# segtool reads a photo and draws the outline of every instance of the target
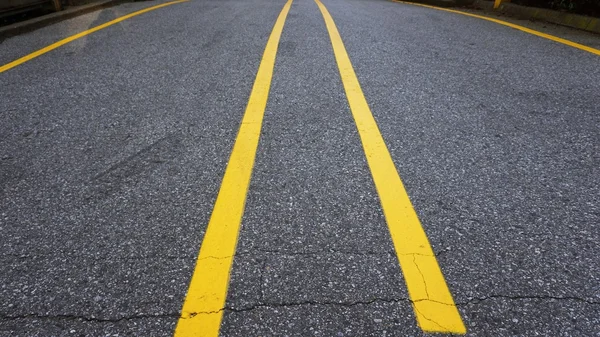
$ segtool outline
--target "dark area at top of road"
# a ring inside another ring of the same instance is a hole
[[[600,0],[512,0],[511,2],[515,4],[535,7],[551,9],[564,11],[572,13],[597,17],[600,17]]]
[[[36,8],[29,11],[17,13],[17,14],[0,17],[0,27],[4,26],[23,21],[37,17],[51,13],[51,11],[47,9],[41,8]]]
[[[56,11],[52,5],[51,1],[35,1],[24,1],[19,5],[18,3],[4,4],[0,3],[0,27],[46,15],[50,14]],[[73,7],[86,5],[99,2],[96,0],[62,0],[61,3],[62,10],[68,9]]]

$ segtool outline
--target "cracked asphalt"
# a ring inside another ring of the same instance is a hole
[[[84,37],[0,74],[0,336],[170,336],[174,332],[201,244],[269,35],[285,0],[194,0],[138,15]],[[383,0],[323,0],[337,26],[374,117],[431,244],[469,336],[600,336],[600,60],[599,56],[476,18]],[[418,326],[376,189],[346,97],[323,18],[313,0],[294,0],[283,29],[229,284],[220,334],[226,336],[426,336]],[[164,1],[129,2],[0,41],[0,66],[68,36]],[[551,34],[573,37],[583,33],[553,25]],[[584,40],[600,44],[600,37],[586,34]]]

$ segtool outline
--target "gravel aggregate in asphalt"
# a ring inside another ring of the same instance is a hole
[[[0,74],[0,336],[165,336],[173,333],[205,230],[267,40],[284,2],[261,0],[195,1],[154,10],[97,32]],[[597,56],[486,21],[420,7],[380,0],[324,0],[339,30],[372,111],[433,248],[468,330],[467,336],[600,336],[599,190],[600,60]],[[221,335],[226,336],[420,336],[388,230],[339,75],[323,19],[313,0],[294,0],[283,32],[231,276]],[[1,65],[65,37],[162,1],[128,3],[85,15],[0,42]]]

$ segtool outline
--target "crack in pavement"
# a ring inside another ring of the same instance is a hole
[[[0,255],[0,258],[29,259],[73,258],[81,258],[98,261],[114,261],[133,260],[156,259],[170,259],[174,260],[187,259],[197,259],[197,256],[187,255],[175,256],[155,254],[139,256],[88,256],[80,254],[61,253],[57,254],[44,254],[36,255],[8,253]],[[278,254],[288,256],[308,256],[313,255],[340,254],[364,256],[396,255],[394,251],[372,251],[358,252],[339,250],[330,250],[306,252],[290,252],[275,250],[254,249],[247,251],[239,252],[233,255],[223,256],[205,256],[198,260],[211,259],[227,259],[242,256],[250,256],[257,252],[269,254]],[[423,254],[411,254],[398,254],[401,255],[417,255],[430,256]]]
[[[231,259],[237,255],[231,255],[229,256],[205,256],[201,258],[198,258],[197,261],[212,259],[216,260],[220,260]]]
[[[433,323],[438,326],[444,331],[451,331],[451,329],[449,329],[438,322],[426,316],[418,309],[416,305],[413,304],[413,307],[415,311],[419,314],[419,316]]]
[[[342,302],[335,302],[323,301],[325,302],[313,301],[287,302],[279,303],[258,303],[247,307],[239,308],[231,307],[227,306],[221,310],[224,310],[234,312],[244,312],[253,310],[261,308],[280,308],[285,307],[308,306],[336,306],[351,307],[361,305],[368,305],[373,304],[378,302],[387,303],[395,303],[404,302],[411,303],[410,299],[406,298],[395,299],[375,298],[370,300],[364,301]]]
[[[600,301],[595,301],[580,297],[571,296],[559,297],[561,296],[539,295],[507,295],[495,294],[479,298],[470,298],[468,301],[455,304],[458,306],[463,306],[471,304],[476,304],[480,302],[496,299],[521,300],[531,299],[544,300],[572,301],[577,301],[586,303],[592,305],[600,305]]]
[[[429,301],[445,305],[452,305],[450,304],[428,299],[421,299],[413,301],[407,298],[390,299],[382,298],[375,298],[370,300],[348,302],[310,301],[271,303],[259,303],[246,307],[238,308],[227,306],[215,311],[197,312],[189,313],[185,314],[181,313],[153,314],[140,314],[109,318],[102,318],[90,316],[67,314],[59,314],[55,315],[47,314],[31,314],[11,315],[4,313],[0,313],[0,320],[38,319],[59,320],[79,320],[88,322],[107,323],[113,323],[130,320],[159,318],[188,319],[192,318],[198,315],[207,315],[220,313],[226,311],[240,313],[262,308],[279,308],[305,306],[333,306],[352,307],[362,305],[370,305],[376,303],[398,303],[402,302],[411,303],[416,311],[418,311],[415,305],[417,302]],[[519,300],[529,299],[548,300],[578,301],[593,305],[600,305],[600,302],[577,297],[564,297],[533,295],[516,296],[512,295],[496,295],[498,294],[479,298],[472,298],[465,302],[457,303],[456,306],[463,306],[473,304],[477,304],[484,301],[496,299]],[[439,323],[428,318],[419,312],[422,317],[438,325],[443,328]]]
[[[397,253],[397,255],[402,256],[413,256],[413,257],[417,256],[430,257],[436,257],[435,253],[434,255],[418,253]]]
[[[197,259],[198,261],[202,260],[213,259],[217,260],[256,255],[256,252],[264,253],[269,254],[277,254],[285,256],[312,256],[316,255],[337,254],[355,255],[362,256],[375,256],[390,255],[394,255],[394,252],[376,252],[372,251],[360,252],[343,251],[335,250],[320,251],[308,252],[289,252],[274,250],[269,250],[255,249],[251,251],[246,251],[235,253],[234,255],[220,256],[206,256]],[[424,255],[422,254],[408,254],[411,255]]]
[[[262,308],[279,308],[303,306],[336,306],[351,307],[361,305],[369,305],[378,302],[388,303],[411,302],[409,299],[401,298],[403,299],[390,299],[377,298],[367,301],[343,302],[327,302],[307,301],[295,302],[273,303],[257,303],[247,307],[237,308],[229,306],[225,306],[225,307],[215,311],[195,312],[180,316],[180,318],[185,319],[193,318],[198,315],[208,315],[215,314],[226,311],[237,313],[246,312]]]
[[[21,254],[8,253],[0,255],[0,259],[5,258],[9,258],[23,260],[38,260],[61,259],[83,259],[93,261],[104,261],[115,262],[124,261],[147,260],[157,259],[168,260],[175,260],[192,259],[196,258],[195,256],[181,255],[182,256],[162,255],[158,254],[134,256],[120,256],[116,255],[94,256],[79,254],[65,254],[61,253],[55,254],[47,254],[33,255]]]
[[[177,318],[181,315],[177,313],[171,314],[143,314],[126,316],[111,318],[100,318],[92,316],[88,316],[67,314],[58,314],[54,315],[48,314],[29,314],[15,315],[1,314],[0,312],[0,320],[8,320],[31,319],[65,320],[79,320],[88,322],[107,323],[114,323],[129,320],[140,319],[163,318]]]
[[[415,264],[416,268],[421,276],[423,283],[427,299],[430,299],[430,296],[428,290],[427,283],[423,274],[417,262],[416,261],[416,255],[418,254],[412,254],[413,256],[413,263]]]
[[[363,256],[373,256],[392,255],[396,254],[392,251],[371,251],[357,252],[341,250],[332,250],[314,251],[292,252],[276,250],[260,249],[254,249],[237,253],[236,256],[252,255],[256,252],[259,252],[269,254],[277,254],[289,256],[303,256],[333,254],[358,255]]]

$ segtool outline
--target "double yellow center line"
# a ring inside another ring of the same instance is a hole
[[[175,331],[177,337],[199,336],[218,337],[225,305],[230,274],[245,206],[246,196],[251,177],[279,42],[287,15],[293,0],[288,0],[278,17],[268,41],[257,74],[246,109],[200,250],[196,265]],[[419,325],[426,332],[465,333],[465,328],[443,276],[430,244],[407,194],[366,100],[338,31],[333,20],[325,7],[319,0],[315,0],[324,18],[347,97],[376,187]]]
[[[408,196],[375,120],[371,112],[341,38],[333,20],[326,8],[319,0],[315,0],[324,18],[326,24],[345,91],[362,143],[363,147],[380,200],[396,252],[400,264],[419,325],[424,331],[437,332],[466,333],[465,328],[446,283],[428,239]]]

